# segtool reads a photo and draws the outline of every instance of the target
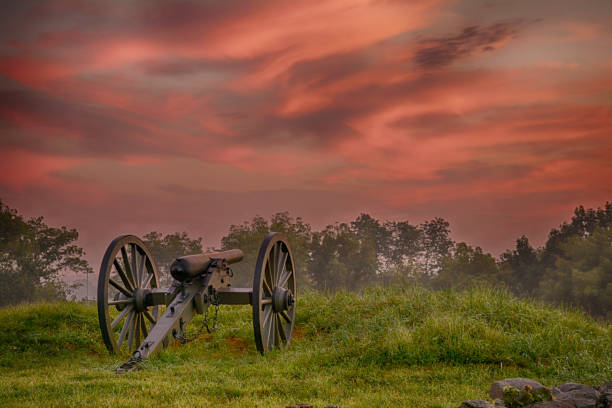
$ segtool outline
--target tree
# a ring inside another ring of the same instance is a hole
[[[360,239],[358,232],[348,224],[343,223],[327,226],[325,230],[313,234],[309,270],[317,288],[323,290],[330,290],[345,289],[354,290],[371,285],[378,280],[377,269],[378,262],[375,242],[371,239]]]
[[[200,237],[194,239],[190,238],[186,232],[177,232],[165,235],[159,232],[153,231],[143,236],[143,241],[150,251],[157,266],[160,277],[160,282],[162,286],[169,286],[173,279],[170,273],[170,267],[175,258],[183,256],[202,253],[202,238]]]
[[[563,242],[570,238],[575,236],[584,237],[591,235],[596,228],[612,228],[612,203],[606,202],[603,208],[591,209],[586,209],[581,205],[575,208],[573,217],[569,223],[564,222],[560,227],[550,231],[548,239],[542,252],[542,269],[553,268],[558,255],[562,252],[561,246]]]
[[[488,253],[484,253],[480,247],[474,248],[463,242],[456,244],[454,253],[446,256],[440,261],[440,269],[438,273],[432,280],[432,285],[437,288],[447,288],[451,287],[460,288],[465,288],[484,284],[490,286],[501,286],[502,284],[498,278],[498,268],[495,259]]]
[[[223,250],[238,248],[244,252],[244,261],[232,266],[234,274],[234,285],[247,287],[251,286],[256,262],[260,247],[265,237],[271,232],[281,232],[285,234],[291,246],[300,287],[310,286],[310,279],[306,271],[309,257],[309,248],[311,237],[311,226],[298,217],[294,219],[288,212],[280,212],[271,216],[269,221],[260,216],[256,216],[249,222],[238,225],[230,225],[228,234],[221,239],[221,245]]]
[[[593,314],[610,317],[607,312],[610,308],[610,297],[605,295],[610,291],[610,261],[609,252],[610,246],[609,235],[612,228],[612,203],[607,202],[603,208],[589,209],[579,206],[575,209],[571,221],[562,223],[559,227],[551,230],[543,248],[535,249],[530,245],[528,240],[524,235],[516,241],[516,250],[504,252],[500,258],[500,276],[515,293],[522,296],[534,296],[559,303],[570,303],[583,308]]]
[[[600,316],[612,320],[612,229],[597,227],[585,236],[573,235],[557,245],[559,252],[555,256],[555,264],[553,268],[548,268],[545,276],[541,283],[541,293],[545,299],[559,303],[571,303],[580,306],[593,315]]]
[[[391,231],[390,231],[376,219],[365,213],[361,213],[355,220],[351,222],[351,228],[358,236],[361,241],[370,241],[379,255],[383,256],[388,255],[388,250],[391,238]]]
[[[531,246],[527,237],[523,235],[516,242],[516,247],[513,251],[507,250],[500,257],[500,267],[502,271],[501,277],[515,294],[525,296],[536,296],[543,273],[538,251]]]
[[[355,233],[361,247],[362,254],[373,252],[374,261],[374,272],[382,274],[387,267],[388,260],[390,255],[390,245],[392,236],[390,231],[376,219],[365,213],[361,213],[350,225],[350,229]],[[366,256],[372,256],[369,254]]]
[[[92,269],[83,257],[84,253],[83,249],[72,243],[78,239],[78,232],[74,229],[47,227],[42,216],[26,220],[14,210],[4,205],[0,200],[0,306],[38,300],[47,300],[66,299],[68,288],[60,279],[62,272],[70,270],[79,273],[91,273]]]
[[[387,221],[384,226],[389,236],[388,243],[385,249],[385,262],[382,273],[384,280],[388,283],[397,282],[402,283],[408,280],[414,280],[418,275],[420,267],[420,260],[422,252],[422,247],[423,231],[407,221]]]
[[[437,217],[432,220],[426,221],[419,226],[422,232],[422,275],[426,280],[431,278],[439,271],[441,260],[449,254],[453,247],[454,243],[450,238],[450,224],[442,218]]]

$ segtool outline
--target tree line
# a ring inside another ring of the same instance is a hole
[[[537,298],[554,303],[579,306],[592,315],[612,320],[612,203],[607,202],[603,208],[585,209],[582,205],[576,208],[571,220],[551,230],[543,247],[534,249],[526,236],[518,237],[515,248],[504,251],[498,258],[464,242],[455,242],[450,238],[450,223],[439,217],[416,225],[405,221],[381,221],[362,213],[353,222],[330,225],[320,231],[315,231],[299,217],[294,219],[287,213],[277,213],[268,220],[258,216],[243,224],[230,226],[229,232],[222,240],[222,249],[242,248],[248,262],[236,269],[240,283],[248,286],[260,242],[269,231],[285,232],[293,246],[296,264],[300,266],[300,285],[306,284],[318,290],[334,291],[339,289],[358,290],[363,287],[381,284],[421,284],[435,289],[452,288],[462,289],[477,285],[483,285],[506,288],[518,296]]]
[[[233,266],[235,286],[250,286],[259,246],[270,231],[284,232],[291,243],[301,285],[324,291],[357,290],[367,286],[419,284],[436,289],[449,288],[466,288],[477,284],[506,288],[519,296],[539,298],[550,302],[576,305],[595,316],[612,319],[612,203],[607,202],[603,208],[585,209],[582,205],[576,208],[571,220],[551,230],[543,247],[535,249],[525,236],[518,237],[515,247],[506,251],[496,258],[479,247],[451,240],[450,222],[438,217],[416,224],[405,221],[381,221],[367,214],[361,214],[352,222],[329,225],[317,232],[300,217],[293,218],[287,211],[274,214],[268,219],[257,215],[250,221],[230,226],[228,232],[221,240],[221,250],[239,248],[245,253],[244,261]],[[0,202],[1,211],[0,220],[0,305],[45,298],[65,296],[68,290],[59,279],[59,271],[69,269],[82,272],[92,272],[83,257],[83,250],[74,244],[78,236],[76,230],[47,227],[42,218],[27,220]],[[168,268],[175,257],[202,252],[202,238],[191,238],[185,233],[164,234],[153,231],[143,237],[158,266],[163,284],[168,284],[171,279]]]

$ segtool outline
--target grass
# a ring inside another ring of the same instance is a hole
[[[483,289],[461,292],[447,291],[435,292],[417,287],[404,288],[376,288],[359,293],[338,293],[333,296],[307,292],[299,299],[297,324],[291,348],[261,356],[254,349],[250,307],[222,306],[220,310],[219,331],[186,345],[175,345],[143,364],[143,370],[117,376],[111,370],[126,359],[108,355],[101,341],[95,307],[72,303],[26,305],[0,309],[0,400],[5,407],[55,407],[78,406],[105,407],[282,407],[300,402],[309,402],[318,407],[335,404],[345,407],[400,406],[413,407],[457,407],[462,400],[486,397],[491,382],[499,378],[525,376],[549,385],[570,381],[599,384],[612,378],[612,326],[599,323],[577,312],[517,299],[502,291]]]

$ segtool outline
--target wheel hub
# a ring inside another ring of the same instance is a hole
[[[137,312],[141,312],[145,310],[146,310],[146,306],[145,302],[146,296],[149,292],[148,290],[140,288],[138,288],[133,292],[134,300],[134,305]]]
[[[275,312],[280,312],[286,310],[294,304],[295,300],[291,290],[282,288],[277,286],[274,290],[272,297],[272,302],[273,308]]]

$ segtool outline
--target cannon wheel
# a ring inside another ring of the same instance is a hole
[[[258,351],[262,354],[276,348],[287,346],[290,342],[294,326],[295,318],[296,288],[296,275],[292,253],[286,237],[282,234],[272,232],[265,238],[260,249],[255,269],[252,300],[255,341]]]
[[[159,307],[145,307],[142,298],[142,289],[159,288],[159,279],[157,269],[150,252],[138,237],[131,235],[123,235],[113,240],[107,249],[102,262],[98,282],[97,302],[99,322],[104,342],[109,352],[119,354],[130,353],[137,348],[156,322],[159,315]]]

